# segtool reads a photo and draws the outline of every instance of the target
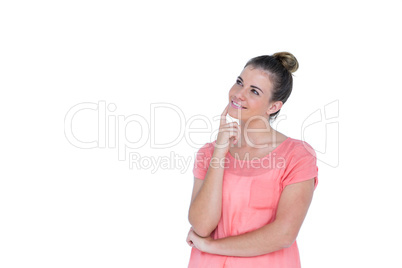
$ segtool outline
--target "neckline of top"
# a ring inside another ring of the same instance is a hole
[[[227,154],[229,157],[237,161],[244,162],[249,162],[254,160],[259,161],[268,157],[279,149],[285,143],[293,139],[290,137],[288,137],[276,147],[270,152],[266,155],[260,158],[254,157],[253,159],[249,160],[244,160],[238,159],[232,156],[232,155],[229,150]]]

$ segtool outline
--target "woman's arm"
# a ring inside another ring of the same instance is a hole
[[[289,247],[294,243],[303,221],[306,215],[313,196],[314,188],[314,179],[305,181],[286,186],[282,193],[278,206],[276,217],[275,221],[260,228],[254,231],[236,236],[227,237],[215,240],[211,238],[202,238],[192,231],[189,232],[188,241],[192,241],[191,245],[196,247],[202,251],[213,254],[232,256],[240,256],[245,257],[256,256],[265,254]]]
[[[218,150],[215,149],[206,175],[204,180],[194,178],[194,184],[191,204],[189,210],[189,221],[194,231],[201,237],[208,237],[218,224],[221,216],[222,202],[222,186],[224,167],[224,163],[219,161],[224,161],[225,155]]]
[[[221,217],[222,203],[222,187],[226,156],[229,150],[229,146],[232,144],[236,144],[240,135],[240,128],[238,124],[234,122],[230,123],[226,123],[226,116],[228,112],[229,103],[221,115],[219,132],[217,138],[213,154],[209,164],[209,167],[202,183],[195,180],[192,201],[190,205],[188,218],[194,232],[202,237],[208,237],[215,229]],[[200,188],[196,194],[196,188]]]

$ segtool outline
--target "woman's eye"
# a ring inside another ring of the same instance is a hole
[[[254,94],[259,95],[259,92],[257,90],[253,89],[252,90],[252,91]]]
[[[236,80],[236,83],[240,85],[242,85],[241,81],[239,80],[240,79]]]

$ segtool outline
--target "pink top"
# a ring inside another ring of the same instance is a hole
[[[210,235],[215,239],[237,235],[252,231],[274,221],[278,204],[282,191],[287,185],[315,178],[315,188],[318,182],[317,177],[318,171],[315,152],[311,146],[305,142],[287,137],[288,138],[267,155],[259,159],[238,160],[233,157],[229,151],[226,157],[223,181],[222,206],[222,215],[217,227]],[[295,241],[291,247],[267,254],[253,257],[235,257],[210,254],[202,252],[193,247],[188,267],[229,267],[233,268],[242,267],[296,268],[300,267],[300,262],[297,244]],[[210,143],[206,143],[197,153],[194,165],[193,173],[196,178],[204,179],[208,169],[216,141]]]

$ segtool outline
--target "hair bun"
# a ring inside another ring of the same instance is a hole
[[[294,55],[288,52],[279,52],[272,55],[272,56],[281,62],[284,67],[291,73],[292,73],[296,72],[299,66],[298,62]]]

